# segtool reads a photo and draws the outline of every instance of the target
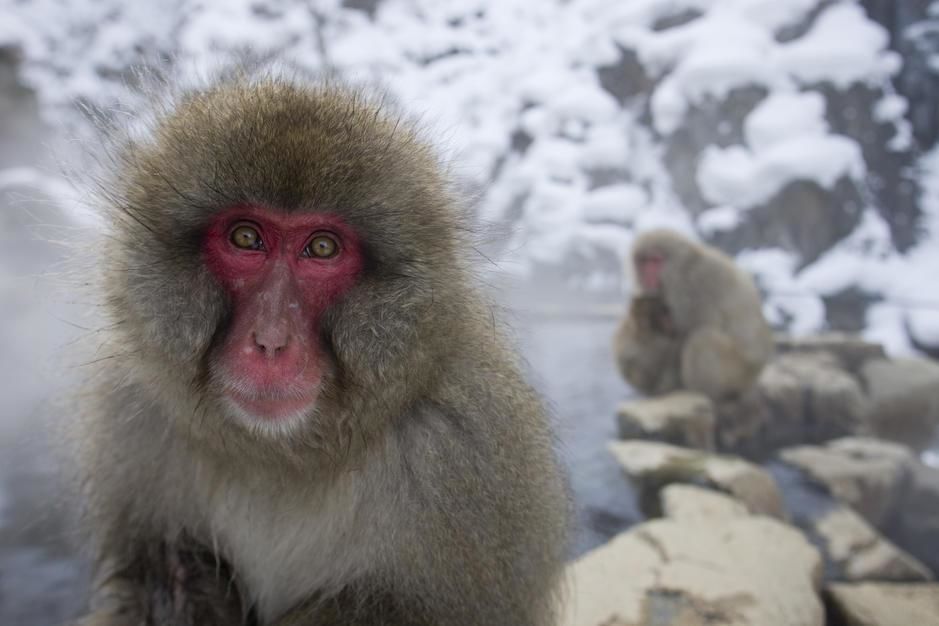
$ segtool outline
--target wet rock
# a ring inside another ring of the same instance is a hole
[[[857,434],[867,407],[866,400],[857,381],[842,369],[835,357],[825,354],[792,353],[780,356],[765,368],[757,383],[759,395],[768,407],[770,415],[763,438],[764,446],[770,450],[798,443],[820,443],[831,439]]]
[[[899,504],[905,487],[914,466],[917,462],[909,450],[900,445],[868,438],[847,438],[834,441],[825,446],[802,446],[786,449],[780,453],[780,458],[785,462],[798,468],[827,489],[835,498],[854,509],[875,526],[882,527]]]
[[[929,567],[935,574],[939,574],[939,469],[916,463],[913,467],[908,487],[894,517],[887,525],[885,531],[899,546],[915,555]]]
[[[887,357],[885,351],[881,344],[866,341],[857,336],[840,333],[828,333],[809,337],[797,337],[781,336],[777,337],[776,344],[778,353],[827,353],[838,359],[842,366],[849,371],[856,372],[868,360]]]
[[[692,392],[677,392],[658,397],[639,400],[626,403],[621,407],[617,418],[619,437],[623,439],[646,439],[706,450],[714,450],[714,436],[715,420],[713,403],[706,397]]]
[[[920,451],[929,445],[939,426],[939,364],[926,359],[907,358],[903,359],[873,359],[864,364],[861,370],[861,377],[870,398],[870,413],[867,421],[872,432],[880,437],[902,443]]]
[[[688,520],[656,520],[641,525],[582,557],[570,567],[570,593],[563,622],[567,626],[594,626],[666,624],[696,626],[710,624],[732,624],[736,626],[823,626],[823,609],[817,593],[821,568],[820,556],[797,530],[775,520],[763,517],[728,519],[717,517]]]
[[[859,515],[847,507],[837,507],[816,521],[812,530],[825,546],[826,556],[835,570],[834,578],[854,582],[865,581],[922,582],[934,580],[932,574],[926,566],[887,540]]]
[[[655,442],[639,441],[611,442],[610,450],[625,472],[639,487],[641,506],[648,516],[657,516],[662,512],[658,493],[668,485],[676,483],[692,484],[707,487],[729,494],[743,503],[751,513],[781,518],[785,517],[782,499],[776,484],[770,474],[758,466],[738,458],[711,454],[696,450]]]
[[[789,352],[777,357],[766,366],[752,389],[738,398],[717,404],[716,444],[719,451],[736,454],[752,459],[766,459],[781,448],[805,443],[820,443],[836,438],[857,434],[862,428],[868,405],[867,400],[857,380],[842,368],[840,359],[824,350],[812,350],[804,352]]]
[[[660,493],[662,513],[665,517],[678,520],[691,522],[700,520],[723,519],[734,519],[748,516],[750,513],[746,505],[731,496],[706,488],[684,484],[673,484],[664,488]]]
[[[868,583],[855,585],[843,584],[834,584],[826,589],[826,599],[832,615],[832,626],[939,626],[939,584],[910,584],[906,585]]]
[[[770,408],[763,397],[757,384],[739,397],[723,400],[716,405],[715,411],[717,415],[715,434],[716,446],[718,451],[736,454],[749,459],[761,459],[771,455],[774,451],[773,447],[768,447],[766,442],[767,434],[771,432],[773,427]]]

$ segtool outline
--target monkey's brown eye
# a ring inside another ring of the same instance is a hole
[[[246,250],[259,250],[263,248],[262,240],[259,233],[254,227],[247,225],[240,225],[233,230],[230,236],[231,242],[237,247]]]
[[[334,257],[339,252],[339,245],[336,239],[331,235],[326,233],[322,233],[314,236],[307,245],[303,252],[303,256],[313,258],[326,259]]]

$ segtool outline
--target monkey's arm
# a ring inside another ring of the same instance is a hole
[[[154,541],[140,543],[133,551],[133,556],[116,557],[119,552],[130,554],[127,550],[113,550],[114,556],[102,558],[97,567],[97,574],[91,612],[78,622],[78,626],[223,626],[248,623],[237,591],[232,583],[228,567],[205,550],[191,543],[171,543]]]

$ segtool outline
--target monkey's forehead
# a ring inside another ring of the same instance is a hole
[[[693,251],[698,244],[675,231],[667,229],[655,229],[644,233],[634,241],[632,250],[634,255],[654,254],[663,255],[670,255]]]
[[[419,139],[412,125],[377,99],[359,91],[332,85],[303,85],[271,80],[230,83],[187,94],[176,106],[154,122],[152,140],[130,145],[117,173],[116,209],[132,212],[167,241],[178,241],[180,233],[196,233],[217,213],[239,205],[268,207],[287,212],[327,212],[339,215],[359,232],[368,248],[385,248],[386,257],[427,258],[434,249],[448,255],[464,227],[462,207],[453,201],[452,191],[431,148]],[[115,220],[121,229],[136,229],[137,220]]]

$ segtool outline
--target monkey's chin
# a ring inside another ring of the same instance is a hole
[[[252,430],[261,431],[288,431],[302,422],[315,406],[317,394],[313,393],[300,397],[293,395],[281,397],[258,397],[248,396],[235,392],[229,392],[226,399],[235,417]]]

